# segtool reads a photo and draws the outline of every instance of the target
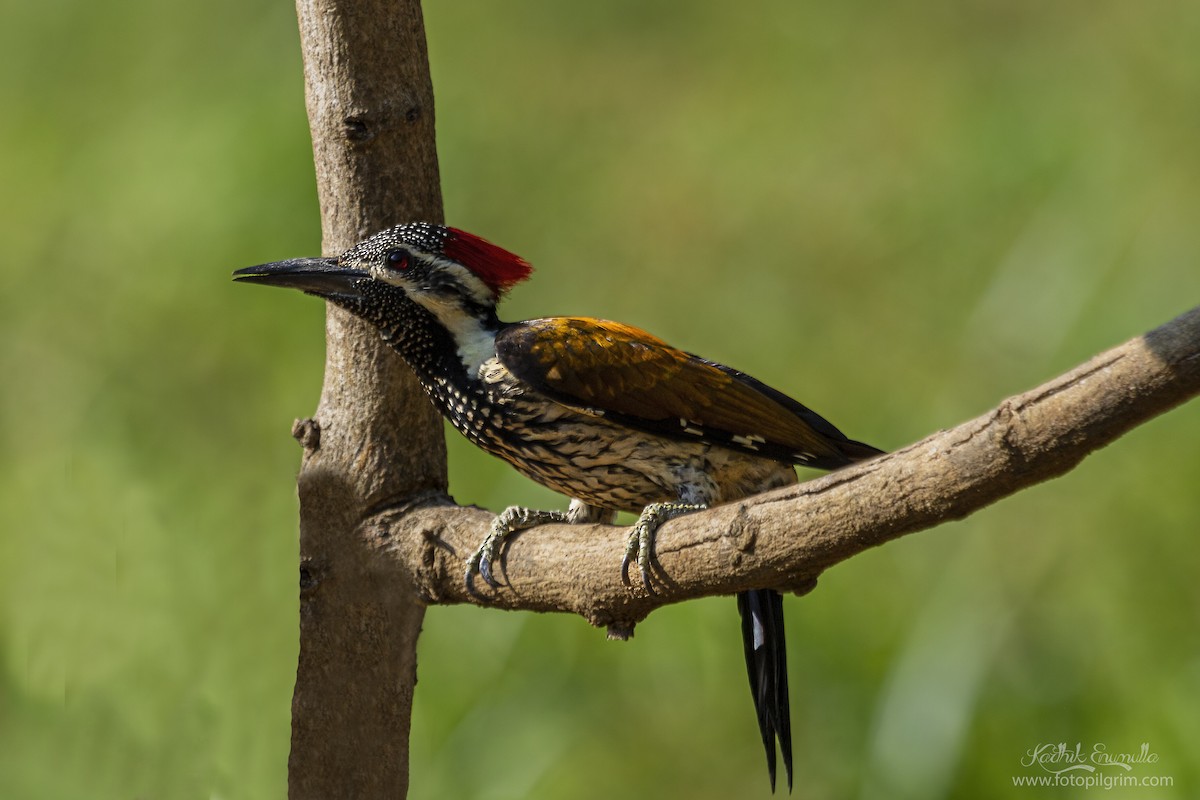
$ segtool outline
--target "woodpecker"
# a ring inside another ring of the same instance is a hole
[[[499,320],[495,306],[511,287],[531,276],[527,261],[475,235],[443,225],[417,222],[394,226],[366,239],[337,258],[301,258],[237,270],[238,281],[296,288],[342,307],[372,324],[411,368],[436,408],[471,442],[512,465],[524,475],[571,498],[567,512],[510,507],[500,514],[464,571],[469,590],[476,575],[496,589],[493,566],[509,533],[549,522],[612,522],[618,510],[638,514],[620,566],[624,580],[635,561],[647,592],[653,592],[651,563],[655,530],[670,518],[796,482],[795,465],[833,470],[883,452],[850,438],[809,408],[740,371],[671,347],[651,334],[620,323],[585,317],[552,317],[508,323]],[[739,593],[737,600],[749,681],[774,792],[777,741],[791,791],[792,755],[782,595],[770,588]]]

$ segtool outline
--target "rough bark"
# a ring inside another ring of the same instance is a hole
[[[297,423],[294,433],[305,449],[298,482],[300,503],[300,653],[293,699],[289,794],[293,798],[404,797],[408,782],[408,740],[415,673],[415,648],[425,609],[410,581],[362,535],[364,521],[378,508],[405,496],[447,488],[442,424],[413,377],[373,330],[332,306],[327,313],[327,361],[322,395],[314,419]],[[442,207],[435,145],[433,99],[421,10],[418,0],[297,0],[325,254],[337,254],[368,234],[398,222],[414,220],[442,221]]]

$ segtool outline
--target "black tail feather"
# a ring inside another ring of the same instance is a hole
[[[772,791],[776,783],[776,739],[783,758],[790,793],[792,786],[792,751],[783,605],[782,595],[772,590],[757,590],[740,593],[737,597],[748,676],[768,765]]]

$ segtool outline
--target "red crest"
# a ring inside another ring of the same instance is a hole
[[[444,255],[468,268],[489,286],[498,297],[514,285],[529,277],[533,269],[524,259],[477,236],[448,226],[443,247]]]

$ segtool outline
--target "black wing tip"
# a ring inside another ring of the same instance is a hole
[[[887,452],[871,445],[851,439],[828,441],[837,451],[835,455],[815,455],[807,453],[792,453],[791,462],[800,466],[826,470],[835,470],[885,454]]]
[[[847,439],[843,441],[836,442],[837,447],[848,459],[848,463],[854,463],[872,458],[885,454],[885,451],[868,444],[855,440]]]

